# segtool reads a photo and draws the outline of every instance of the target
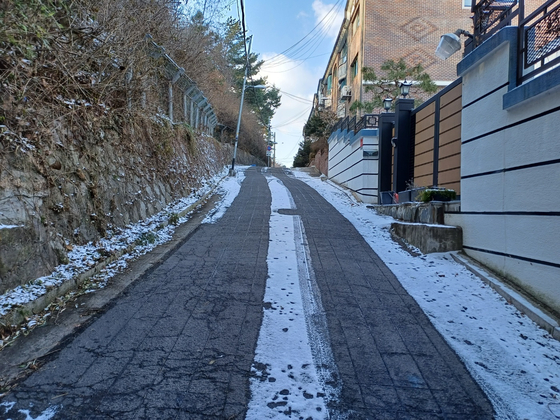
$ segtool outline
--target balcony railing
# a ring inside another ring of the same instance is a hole
[[[343,63],[345,64],[340,65],[338,69],[338,79],[341,80],[346,78],[347,74],[347,63]]]
[[[333,127],[331,133],[338,130],[345,131],[343,130],[352,131],[356,134],[360,131],[364,129],[372,129],[378,127],[379,115],[377,114],[365,114],[362,118],[358,119],[357,117],[347,117],[343,119],[339,119],[337,123]]]
[[[560,64],[560,59],[559,55],[560,47],[560,0],[548,0],[534,12],[525,18],[521,19],[519,25],[521,37],[519,43],[519,63],[523,63],[523,66],[519,65],[518,80],[522,82],[534,76]]]
[[[504,26],[512,25],[515,19],[523,12],[523,0],[479,0],[474,2],[472,7],[474,31],[474,46],[476,47],[486,40]]]
[[[472,8],[474,23],[474,44],[475,48],[499,30],[505,26],[517,26],[519,30],[518,55],[518,82],[521,83],[553,67],[560,65],[560,0],[547,0],[533,12],[525,17],[525,0],[476,0],[473,4]]]

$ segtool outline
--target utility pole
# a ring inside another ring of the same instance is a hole
[[[239,113],[236,131],[234,151],[232,162],[232,165],[230,171],[230,176],[235,176],[235,163],[238,145],[238,142],[240,129],[242,112],[248,72],[250,52],[251,52],[252,36],[250,36],[246,58],[245,68],[241,98]]]

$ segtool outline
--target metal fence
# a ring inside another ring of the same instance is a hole
[[[185,74],[185,70],[177,65],[173,59],[166,54],[164,48],[155,43],[151,35],[147,34],[145,38],[147,54],[152,58],[159,61],[161,67],[160,69],[166,80],[167,84],[167,93],[166,114],[172,122],[185,122],[195,129],[212,134],[218,122],[217,117],[210,103],[201,90],[196,86],[195,82]],[[180,102],[181,111],[177,113],[174,105]],[[145,108],[146,95],[144,92],[142,102]]]
[[[520,30],[519,53],[519,62],[524,64],[518,68],[518,79],[522,82],[539,74],[560,63],[559,50],[560,52],[560,0],[549,0],[528,16],[521,18],[519,25]]]
[[[503,27],[514,24],[516,19],[523,10],[524,0],[479,0],[474,2],[472,6],[474,33],[474,46],[475,48]]]
[[[378,126],[379,114],[367,114],[359,119],[356,117],[347,117],[343,119],[339,119],[336,124],[332,127],[331,133],[338,130],[345,131],[353,131],[356,135],[361,129],[366,129],[377,128]]]
[[[519,30],[518,57],[518,81],[521,83],[551,68],[560,64],[560,0],[548,0],[531,13],[526,16],[527,8],[525,0],[480,0],[473,3],[472,9],[474,24],[474,44],[475,48],[503,27],[508,26],[517,26]]]

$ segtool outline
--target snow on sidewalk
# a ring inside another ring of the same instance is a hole
[[[294,171],[294,175],[316,190],[351,222],[372,248],[388,266],[408,292],[419,304],[434,325],[463,361],[472,375],[491,400],[497,413],[497,419],[545,420],[560,419],[560,343],[517,310],[481,280],[452,258],[450,253],[432,254],[413,257],[392,240],[389,231],[392,218],[378,215],[338,187],[302,172]]]

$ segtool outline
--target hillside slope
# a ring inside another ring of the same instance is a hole
[[[231,145],[220,143],[206,134],[194,132],[186,123],[174,124],[163,116],[167,101],[167,81],[162,71],[145,50],[145,35],[150,32],[173,56],[186,56],[184,45],[199,52],[198,58],[187,60],[191,69],[203,68],[206,86],[216,86],[214,91],[204,92],[210,100],[220,97],[224,105],[216,110],[223,119],[236,119],[238,104],[236,96],[220,95],[220,90],[229,92],[225,77],[215,70],[220,52],[217,46],[213,57],[207,28],[190,23],[182,17],[177,3],[171,0],[78,0],[71,2],[60,0],[5,0],[0,3],[0,293],[51,272],[53,267],[66,261],[68,253],[74,245],[93,242],[127,225],[156,213],[178,198],[189,195],[232,160]],[[240,151],[238,163],[248,162]]]

